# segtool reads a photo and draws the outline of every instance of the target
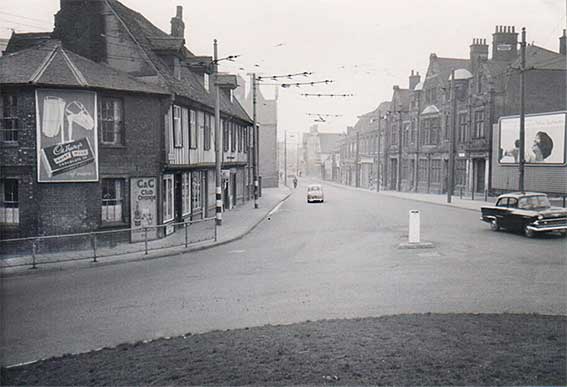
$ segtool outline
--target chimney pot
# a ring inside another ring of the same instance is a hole
[[[183,8],[181,5],[178,5],[176,8],[176,17],[178,18],[182,18]]]

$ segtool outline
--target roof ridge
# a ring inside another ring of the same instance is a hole
[[[73,75],[81,86],[88,86],[88,83],[86,79],[80,70],[75,65],[71,60],[64,49],[61,49],[61,51],[65,60],[69,67]]]
[[[57,43],[50,51],[46,56],[43,61],[32,75],[30,78],[29,82],[34,83],[36,83],[41,77],[45,72],[48,67],[52,62],[55,57],[56,53],[60,47]],[[30,47],[30,49],[31,49],[36,47]]]

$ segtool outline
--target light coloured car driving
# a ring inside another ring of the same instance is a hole
[[[317,202],[324,202],[324,196],[322,188],[320,184],[309,184],[307,188],[307,201],[308,203]]]

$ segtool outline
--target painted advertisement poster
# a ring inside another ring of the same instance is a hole
[[[158,237],[156,225],[157,217],[157,179],[153,177],[130,178],[130,205],[131,229],[131,242],[145,241],[145,233],[144,228],[149,227],[147,230],[147,237],[149,241]]]
[[[96,93],[84,91],[39,89],[36,92],[36,110],[38,182],[91,182],[98,181],[97,115],[96,102]]]
[[[532,115],[526,115],[525,122],[525,149],[524,154],[525,162],[531,164],[541,164],[546,165],[553,164],[558,165],[565,164],[566,113],[555,113]],[[501,118],[499,124],[500,129],[499,164],[519,164],[520,134],[520,120],[518,116]]]

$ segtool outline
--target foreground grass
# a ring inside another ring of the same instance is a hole
[[[147,343],[124,344],[94,352],[54,358],[23,366],[2,370],[2,385],[198,385],[207,384],[240,385],[250,384],[265,385],[321,384],[352,385],[567,385],[567,379],[567,316],[459,314],[421,314],[345,320],[329,320],[288,325],[213,332],[158,340]]]

